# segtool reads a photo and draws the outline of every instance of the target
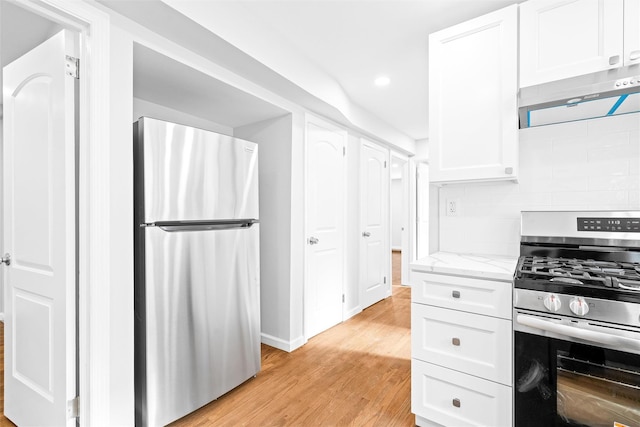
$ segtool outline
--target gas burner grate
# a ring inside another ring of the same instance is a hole
[[[578,259],[532,256],[525,256],[520,259],[516,277],[581,285],[604,286],[610,288],[615,288],[640,292],[640,265],[632,263],[594,260],[590,259]]]

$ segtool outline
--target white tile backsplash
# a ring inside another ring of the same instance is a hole
[[[460,184],[443,186],[439,189],[440,251],[514,256],[518,256],[520,212],[524,210],[594,210],[631,209],[640,210],[640,114],[629,114],[619,116],[560,124],[520,130],[520,165],[519,180],[517,184],[506,182]],[[454,217],[446,216],[444,208],[446,199],[455,198],[460,202],[458,216]]]

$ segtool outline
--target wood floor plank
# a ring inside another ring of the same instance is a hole
[[[410,288],[394,286],[393,296],[376,304],[349,320],[311,339],[307,344],[290,354],[268,346],[262,345],[262,370],[258,375],[210,404],[172,424],[173,427],[186,427],[207,425],[230,426],[414,426],[414,418],[410,411]]]

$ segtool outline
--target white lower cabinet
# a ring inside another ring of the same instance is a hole
[[[422,361],[412,359],[412,411],[417,415],[416,424],[423,426],[439,425],[456,427],[469,426],[505,427],[512,426],[512,388],[507,386]],[[419,414],[425,414],[422,418]]]
[[[410,273],[415,280],[412,295],[412,411],[416,416],[416,424],[423,427],[457,426],[481,426],[512,427],[513,342],[512,323],[512,281],[491,280],[479,278],[452,276],[414,270]]]

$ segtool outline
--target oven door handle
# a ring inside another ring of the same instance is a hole
[[[592,342],[612,346],[623,346],[640,350],[640,340],[610,334],[556,323],[533,316],[521,314],[517,314],[516,320],[519,324],[537,329]]]

